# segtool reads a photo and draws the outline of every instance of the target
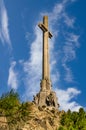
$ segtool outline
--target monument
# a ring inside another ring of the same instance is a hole
[[[51,32],[49,32],[48,27],[48,16],[44,16],[43,19],[43,23],[39,23],[38,25],[39,27],[43,32],[43,47],[42,51],[43,49],[42,54],[42,79],[40,85],[40,89],[39,94],[38,92],[36,96],[34,96],[34,103],[37,105],[42,107],[43,106],[49,107],[53,107],[57,109],[59,105],[58,104],[56,94],[52,89],[52,86],[50,76],[50,70],[49,55],[49,49],[48,38],[50,38],[51,40],[52,36]]]

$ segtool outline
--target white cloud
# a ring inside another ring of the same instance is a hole
[[[73,82],[74,78],[72,72],[72,71],[66,64],[62,64],[63,68],[64,66],[65,73],[64,80],[67,82]]]
[[[8,18],[7,11],[5,7],[4,2],[3,0],[0,0],[0,38],[3,44],[6,43],[7,43],[10,48],[11,46],[11,42],[9,33],[8,22]]]
[[[18,74],[15,69],[16,63],[14,60],[11,64],[11,65],[9,69],[8,83],[8,86],[11,88],[16,90],[18,86]]]
[[[64,17],[64,22],[68,27],[72,27],[73,29],[75,20],[74,18],[70,18],[67,16],[68,15],[64,13],[63,15]]]
[[[68,33],[68,37],[66,39],[69,43],[70,45],[76,47],[80,47],[79,40],[79,38],[80,36],[73,33]]]
[[[69,88],[66,90],[57,89],[54,91],[56,91],[58,98],[59,96],[60,109],[63,110],[67,111],[69,109],[73,111],[78,111],[80,107],[83,107],[77,103],[78,102],[72,101],[77,95],[81,93],[80,91],[75,88]]]
[[[65,38],[65,42],[63,48],[63,52],[64,56],[62,58],[62,66],[64,67],[65,73],[64,80],[68,82],[73,82],[74,79],[72,71],[68,65],[66,64],[69,62],[75,59],[76,59],[76,49],[80,46],[79,41],[79,35],[77,35],[73,33],[69,33]]]
[[[61,71],[56,68],[60,61],[60,64],[63,68],[65,70],[64,77],[65,81],[68,82],[72,82],[74,78],[73,77],[72,70],[67,66],[67,62],[69,62],[75,59],[76,57],[76,48],[79,47],[79,43],[78,40],[79,36],[73,33],[69,34],[68,32],[64,32],[67,30],[61,30],[61,26],[65,23],[66,28],[74,28],[74,20],[73,18],[71,22],[71,19],[67,14],[65,10],[66,6],[67,6],[67,2],[72,2],[72,0],[64,0],[60,3],[57,3],[53,9],[53,11],[51,12],[41,13],[41,17],[43,15],[47,15],[49,16],[50,26],[50,30],[54,33],[54,37],[51,41],[50,39],[50,52],[51,62],[50,60],[51,66],[51,77],[53,81],[53,83],[58,85],[58,82],[61,81],[60,76],[61,76],[60,72]],[[25,76],[24,81],[26,87],[26,91],[23,96],[23,98],[27,100],[28,98],[32,100],[32,96],[38,92],[36,91],[39,91],[41,75],[43,73],[41,72],[42,66],[42,53],[41,55],[42,47],[42,33],[40,29],[36,26],[34,31],[35,39],[31,44],[30,49],[30,56],[27,61],[25,61],[21,62],[22,65],[23,63]],[[74,110],[78,110],[80,107],[80,105],[75,101],[70,100],[73,99],[80,94],[80,91],[74,88],[69,88],[66,90],[64,90],[58,89],[56,87],[57,97],[59,97],[59,101],[61,108],[62,109],[66,110],[69,109]],[[62,47],[61,46],[59,50],[58,48],[57,58],[55,55],[55,51],[56,51],[54,47],[57,42],[56,43],[56,38],[60,38],[59,37],[58,33],[62,33],[63,32],[66,34],[62,42],[63,42]],[[59,53],[60,51],[60,55],[58,55]],[[70,39],[69,37],[70,35]],[[27,37],[27,34],[26,35]]]
[[[26,75],[26,76],[24,80],[25,80],[26,92],[24,99],[25,98],[26,100],[29,96],[30,99],[32,95],[33,96],[39,89],[41,76],[42,71],[41,73],[42,63],[42,51],[41,53],[42,49],[42,34],[40,29],[36,26],[34,30],[35,36],[36,36],[35,41],[33,41],[32,45],[31,43],[30,52],[30,59],[29,57],[28,61],[22,63],[20,63],[24,65],[24,71]]]

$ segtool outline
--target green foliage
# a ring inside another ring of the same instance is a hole
[[[31,111],[31,108],[32,104],[30,102],[30,104],[27,102],[23,103],[22,103],[19,108],[19,112],[21,116],[21,119],[26,120],[28,118],[29,120],[29,115]]]
[[[79,112],[72,112],[69,110],[63,114],[62,113],[61,120],[60,121],[61,125],[58,130],[86,130],[86,113],[82,107],[81,109],[80,107]]]
[[[28,118],[31,110],[31,106],[32,104],[27,102],[23,103],[20,102],[19,96],[17,92],[16,92],[12,89],[11,91],[4,94],[0,97],[0,116],[4,115],[5,117],[6,115],[9,125],[13,125],[11,124],[15,125],[19,122],[24,121]]]
[[[19,97],[18,93],[14,92],[13,88],[11,91],[2,95],[0,99],[0,109],[5,112],[5,115],[8,115],[13,114],[14,110],[14,107],[16,110],[20,103],[19,98]]]
[[[58,130],[67,130],[62,126],[60,126]]]

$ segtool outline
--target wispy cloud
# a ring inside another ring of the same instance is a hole
[[[64,80],[68,82],[73,82],[74,79],[71,68],[67,65],[67,63],[75,59],[76,57],[76,49],[80,46],[79,41],[79,35],[77,35],[73,33],[69,33],[65,38],[65,42],[63,48],[63,52],[64,56],[62,58],[62,65],[65,71],[65,75]]]
[[[80,91],[75,88],[70,88],[72,87],[68,88],[67,90],[55,89],[56,93],[57,93],[58,97],[61,97],[58,99],[60,103],[60,109],[63,110],[67,111],[69,109],[73,111],[78,111],[80,107],[83,107],[76,102],[77,101],[72,101],[77,95],[81,93]]]
[[[30,58],[27,60],[29,61],[23,62],[25,75],[26,75],[24,81],[25,79],[26,93],[24,97],[25,99],[30,98],[32,99],[32,97],[39,89],[39,85],[41,77],[42,61],[42,52],[41,54],[42,48],[42,43],[41,45],[42,39],[42,35],[40,31],[37,26],[36,26],[34,30],[35,36],[35,41],[32,42],[30,49]]]
[[[72,27],[73,29],[75,20],[74,18],[70,18],[66,15],[68,14],[63,13],[64,21],[64,22],[68,27]]]
[[[8,86],[13,89],[16,90],[17,90],[18,84],[18,73],[15,69],[16,63],[17,62],[13,61],[10,66],[9,71],[8,82]]]
[[[74,110],[79,110],[77,109],[81,107],[80,106],[77,102],[70,100],[79,95],[80,93],[80,91],[72,87],[67,89],[67,90],[58,89],[58,82],[61,82],[61,73],[59,68],[57,69],[60,63],[60,65],[65,72],[63,75],[65,82],[69,83],[73,82],[74,78],[73,76],[72,69],[69,69],[71,68],[67,66],[67,63],[75,59],[76,57],[76,50],[79,46],[79,35],[78,35],[73,32],[75,20],[75,18],[70,18],[66,11],[65,10],[69,2],[70,3],[76,1],[74,0],[63,0],[63,1],[56,4],[53,9],[52,12],[42,12],[40,16],[47,15],[49,16],[49,21],[50,29],[53,33],[54,37],[50,42],[50,53],[51,57],[50,61],[51,67],[51,74],[52,80],[55,85],[54,89],[55,89],[59,98],[59,102],[61,107],[61,109],[65,109],[65,110],[69,109]],[[26,91],[24,95],[25,97],[25,99],[32,99],[32,95],[36,94],[39,90],[40,84],[41,75],[42,63],[42,53],[41,55],[42,47],[42,33],[38,27],[36,26],[34,30],[35,39],[32,43],[30,47],[30,56],[27,61],[23,61],[22,63],[24,67],[24,71],[25,75],[24,82],[26,86]],[[67,31],[69,27],[69,30],[70,28],[72,33],[71,33]],[[55,47],[56,47],[58,46],[57,53]],[[58,41],[60,42],[62,43],[58,43]],[[61,40],[57,40],[60,39],[61,37]],[[60,34],[61,36],[58,35]],[[65,97],[67,98],[64,98]]]
[[[69,68],[66,64],[67,63],[62,64],[63,68],[64,67],[65,72],[64,76],[64,80],[67,82],[69,82],[69,83],[74,81],[74,79],[71,68]]]
[[[11,46],[11,42],[9,33],[8,22],[8,18],[7,11],[5,7],[4,2],[3,0],[0,0],[0,39],[4,45],[6,42],[10,48]]]

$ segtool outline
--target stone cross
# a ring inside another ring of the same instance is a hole
[[[46,81],[45,81],[46,79],[49,85],[50,81],[50,74],[49,59],[49,51],[48,38],[51,38],[52,36],[51,32],[49,32],[48,27],[48,16],[44,16],[43,19],[43,23],[39,23],[38,26],[42,29],[43,33],[43,52],[42,57],[43,55],[42,60],[42,86],[41,84],[42,90],[46,89],[50,89],[50,87],[48,87]]]
[[[36,94],[36,96],[34,96],[34,100],[33,100],[36,105],[41,107],[44,106],[45,106],[51,109],[51,108],[55,107],[54,108],[58,109],[58,106],[56,94],[51,88],[50,72],[49,65],[50,67],[49,62],[49,51],[48,38],[51,38],[52,36],[53,35],[49,32],[48,25],[48,16],[44,16],[43,19],[43,23],[39,23],[38,26],[42,29],[43,33],[43,46],[42,57],[43,55],[42,60],[42,79],[40,84],[40,88],[41,88],[39,92],[39,93]]]

